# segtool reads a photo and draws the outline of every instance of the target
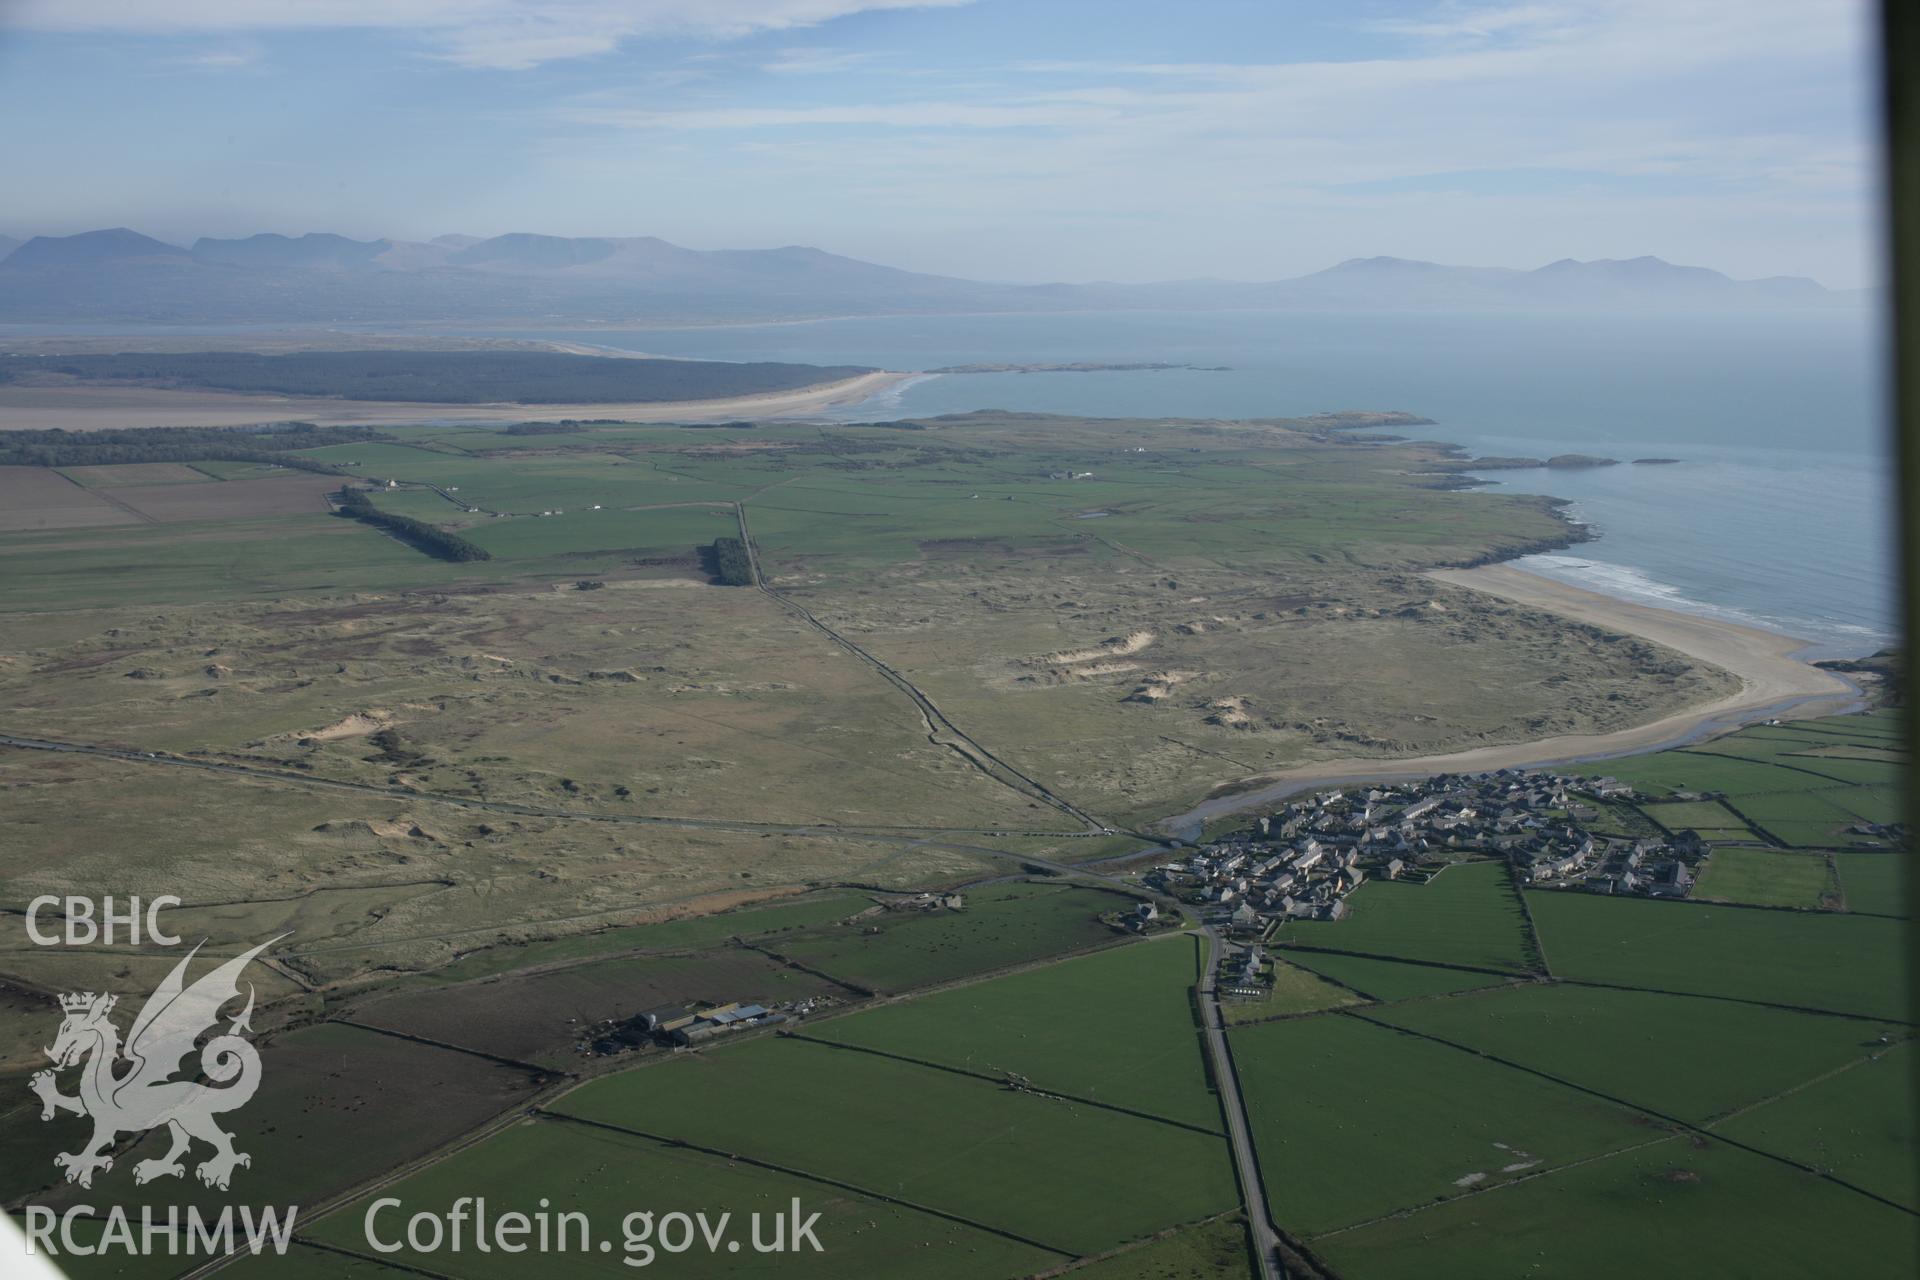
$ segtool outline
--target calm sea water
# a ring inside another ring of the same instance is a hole
[[[1754,621],[1809,640],[1821,655],[1860,655],[1889,642],[1894,632],[1891,471],[1884,413],[1882,336],[1879,317],[1864,310],[1793,314],[1673,317],[1248,313],[1156,313],[860,319],[746,327],[569,334],[579,341],[682,357],[868,364],[904,370],[977,362],[1161,362],[1230,367],[1228,372],[1189,371],[949,375],[922,381],[840,414],[850,420],[992,408],[1088,414],[1227,417],[1303,414],[1336,409],[1405,409],[1437,420],[1421,433],[1486,454],[1594,453],[1621,458],[1680,457],[1680,465],[1494,474],[1504,487],[1571,498],[1571,514],[1601,535],[1573,552],[1529,559],[1527,567],[1614,594]]]

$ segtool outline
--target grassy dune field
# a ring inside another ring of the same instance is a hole
[[[1409,757],[1633,726],[1725,695],[1733,677],[1644,640],[1428,577],[1425,571],[1559,542],[1568,528],[1544,500],[1452,489],[1440,448],[1301,422],[1109,421],[996,412],[868,426],[576,424],[558,432],[423,422],[268,463],[107,461],[0,473],[4,732],[91,750],[0,749],[0,866],[18,901],[46,892],[192,893],[173,918],[212,958],[290,932],[256,982],[268,1081],[241,1137],[263,1157],[248,1193],[319,1201],[435,1151],[447,1156],[395,1184],[422,1208],[465,1195],[570,1200],[611,1229],[627,1209],[807,1203],[824,1211],[825,1260],[675,1259],[687,1274],[1027,1276],[1109,1252],[1087,1276],[1245,1276],[1245,1229],[1222,1115],[1196,1021],[1194,938],[1127,939],[1100,918],[1138,902],[1114,858],[1227,781],[1330,760]],[[1663,1188],[1701,1200],[1700,1221],[1736,1223],[1728,1194],[1782,1206],[1803,1189],[1845,1231],[1849,1265],[1904,1238],[1872,1195],[1907,1196],[1881,1116],[1910,1025],[1893,969],[1906,937],[1892,843],[1855,824],[1892,820],[1899,758],[1884,716],[1773,727],[1601,767],[1648,792],[1605,818],[1626,835],[1691,825],[1724,845],[1695,903],[1658,903],[1515,889],[1506,866],[1473,849],[1430,881],[1368,882],[1342,922],[1289,924],[1273,941],[1284,981],[1227,1032],[1277,1220],[1347,1276],[1391,1275],[1410,1237],[1442,1272],[1486,1216],[1520,1270],[1542,1249],[1635,1263],[1643,1246],[1598,1238],[1666,1215]],[[43,1061],[51,992],[154,989],[170,954],[20,947],[0,954],[4,1128],[30,1155],[11,1173],[13,1197],[42,1192],[72,1126],[41,1126],[22,1076]],[[687,1052],[581,1053],[590,1028],[661,1003],[821,998],[817,1012]],[[506,1256],[358,1258],[362,1204],[309,1225],[284,1275],[524,1275]],[[449,564],[327,507],[341,485],[482,547],[492,558]],[[716,582],[712,543],[748,538],[759,581]],[[961,909],[885,910],[901,890],[957,890]],[[510,1110],[522,1119],[458,1150],[453,1144]],[[582,1274],[632,1271],[596,1248]]]
[[[1135,900],[1123,894],[1082,886],[1017,883],[993,884],[971,891],[963,913],[906,913],[815,930],[770,944],[779,954],[847,981],[885,992],[897,992],[1116,941],[1118,935],[1098,919],[1101,914],[1130,909]]]

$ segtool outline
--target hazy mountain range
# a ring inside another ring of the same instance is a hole
[[[713,322],[876,314],[1165,308],[1713,310],[1831,306],[1860,301],[1862,294],[1833,292],[1802,276],[1739,281],[1710,269],[1674,265],[1653,257],[1583,262],[1565,259],[1534,270],[1450,266],[1386,257],[1355,259],[1310,275],[1270,282],[1191,280],[1144,284],[1016,284],[984,282],[905,271],[798,246],[761,250],[689,250],[653,237],[573,238],[517,233],[488,238],[448,234],[427,242],[354,239],[328,234],[199,240],[187,248],[119,228],[61,237],[0,238],[0,322],[260,323],[312,322],[517,324]]]

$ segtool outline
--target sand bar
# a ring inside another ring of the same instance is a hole
[[[1726,731],[1765,718],[1828,715],[1858,704],[1858,691],[1842,678],[1795,658],[1806,642],[1763,629],[1617,599],[1506,565],[1433,572],[1429,576],[1454,586],[1481,591],[1608,630],[1639,636],[1735,674],[1742,683],[1738,692],[1626,729],[1474,748],[1442,755],[1392,759],[1349,758],[1319,762],[1238,782],[1233,793],[1209,799],[1187,813],[1162,821],[1162,828],[1192,837],[1198,822],[1273,804],[1308,787],[1371,781],[1410,780],[1447,772],[1476,772],[1509,767],[1537,767],[1651,751]]]
[[[242,426],[300,420],[325,425],[368,423],[556,421],[562,419],[609,419],[634,422],[705,421],[797,415],[859,402],[922,374],[878,371],[851,378],[784,391],[692,401],[609,404],[435,404],[232,393],[201,389],[166,389],[102,386],[40,387],[0,386],[0,430],[55,429],[78,431],[164,426]]]

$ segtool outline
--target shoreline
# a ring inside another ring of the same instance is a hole
[[[878,371],[790,390],[689,401],[582,404],[430,404],[418,402],[356,401],[196,390],[99,387],[0,387],[0,431],[59,428],[76,432],[161,426],[249,426],[288,421],[310,421],[319,425],[551,421],[599,418],[633,422],[722,420],[746,416],[783,416],[860,403],[924,375],[914,372]]]
[[[1205,821],[1274,804],[1302,791],[1323,786],[1418,779],[1441,773],[1482,772],[1506,768],[1546,767],[1653,752],[1715,736],[1757,721],[1780,717],[1809,718],[1851,709],[1861,701],[1858,686],[1797,657],[1809,647],[1804,641],[1772,631],[1604,595],[1504,563],[1471,568],[1428,571],[1427,577],[1459,588],[1478,591],[1604,629],[1638,636],[1734,674],[1742,682],[1735,693],[1623,729],[1477,747],[1430,756],[1372,759],[1352,757],[1318,762],[1221,784],[1254,783],[1228,794],[1211,796],[1185,812],[1156,822],[1154,826],[1184,839],[1196,839]]]

